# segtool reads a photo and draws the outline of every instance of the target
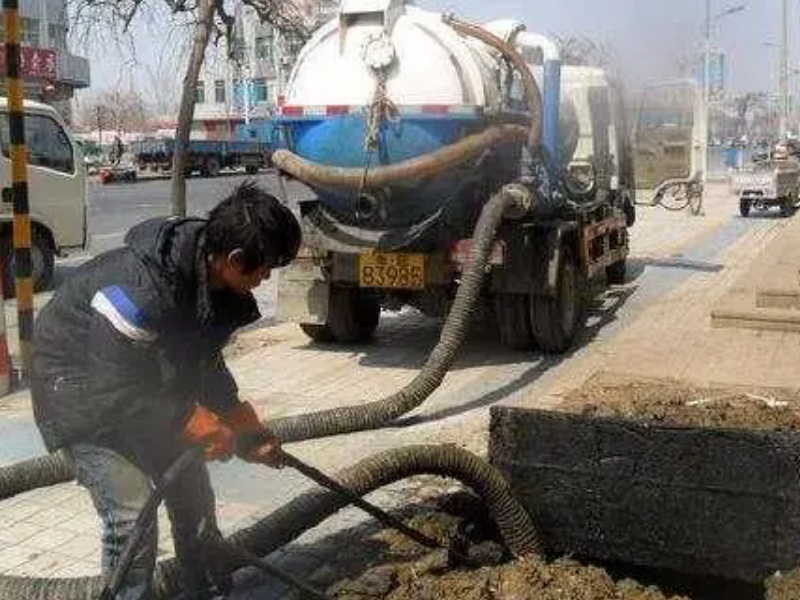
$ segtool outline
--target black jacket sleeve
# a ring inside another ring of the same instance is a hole
[[[203,391],[201,404],[220,415],[224,415],[239,403],[238,396],[238,387],[226,364],[221,351],[216,351],[209,360],[203,374]]]

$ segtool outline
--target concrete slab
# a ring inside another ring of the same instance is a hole
[[[800,331],[800,235],[800,220],[792,219],[775,238],[760,251],[750,266],[711,309],[711,320],[714,327],[738,328],[771,331]]]
[[[505,474],[517,498],[536,516],[548,548],[567,554],[759,583],[776,571],[788,571],[800,563],[800,547],[795,543],[800,531],[800,477],[795,466],[800,454],[800,435],[795,432],[738,430],[678,426],[510,407],[492,408],[490,461]]]

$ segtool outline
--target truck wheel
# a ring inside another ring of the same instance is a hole
[[[245,172],[252,175],[257,174],[259,170],[257,165],[246,165],[245,168]]]
[[[320,343],[329,343],[335,341],[333,334],[330,329],[326,324],[319,324],[299,323],[300,327],[305,334],[315,342]]]
[[[379,322],[380,312],[380,306],[377,297],[368,294],[357,288],[331,286],[329,298],[327,319],[325,324],[301,324],[301,329],[314,341],[323,343],[328,342],[351,343],[362,342],[371,338]]]
[[[532,350],[535,346],[535,341],[532,334],[530,320],[530,296],[522,294],[498,294],[494,299],[494,306],[501,343],[512,350]]]
[[[533,295],[531,299],[531,323],[534,339],[542,350],[553,353],[563,353],[569,348],[584,325],[585,310],[583,282],[577,265],[570,252],[564,250],[559,266],[556,297]]]
[[[336,340],[341,343],[352,343],[366,341],[371,338],[378,325],[380,316],[380,305],[376,297],[365,293],[357,288],[332,287],[329,300],[328,317],[327,323]]]
[[[621,285],[625,283],[626,277],[626,259],[622,259],[606,267],[606,273],[607,283],[610,285]]]
[[[741,198],[739,207],[741,216],[745,218],[748,217],[750,210],[751,206],[751,202],[745,198]]]
[[[204,166],[204,176],[209,177],[215,177],[219,175],[220,167],[219,159],[215,156],[211,156],[206,159]]]
[[[47,235],[34,227],[32,234],[31,254],[33,286],[36,293],[48,290],[51,286],[53,281],[55,252]],[[5,235],[0,242],[1,248],[0,253],[3,259],[3,294],[5,298],[15,298],[15,264],[12,239],[10,235]]]

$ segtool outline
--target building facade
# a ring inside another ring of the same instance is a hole
[[[232,139],[237,125],[253,120],[268,118],[275,114],[291,69],[304,42],[300,36],[280,32],[269,24],[261,22],[255,10],[239,3],[236,15],[236,41],[232,61],[224,43],[209,48],[198,83],[195,113],[192,134],[193,139]],[[294,0],[304,23],[316,26],[320,25],[336,14],[337,2],[331,0]]]
[[[75,90],[90,86],[90,71],[88,59],[71,54],[67,43],[68,23],[65,0],[20,0],[20,22],[21,67],[24,84],[24,93],[27,98],[53,105],[67,121],[71,121],[71,101]],[[4,69],[5,55],[4,46],[0,51],[0,61]],[[0,94],[5,95],[5,83],[3,79],[0,83]],[[4,40],[5,33],[2,20],[0,20],[0,31]]]

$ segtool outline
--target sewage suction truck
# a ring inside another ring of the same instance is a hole
[[[350,343],[367,340],[378,325],[381,311],[411,306],[430,316],[448,315],[458,286],[464,284],[471,260],[479,277],[465,312],[483,309],[495,317],[501,340],[511,348],[562,352],[569,348],[584,323],[587,294],[595,285],[624,282],[629,228],[635,220],[633,160],[621,90],[601,68],[561,65],[557,44],[510,19],[477,26],[419,8],[402,0],[342,0],[338,17],[317,31],[301,51],[289,81],[280,119],[288,147],[273,154],[273,162],[283,175],[302,181],[313,191],[313,198],[299,203],[305,241],[298,261],[281,275],[277,308],[282,319],[296,322],[315,341]],[[490,197],[505,196],[507,205],[489,219]],[[485,252],[475,250],[484,237]]]

